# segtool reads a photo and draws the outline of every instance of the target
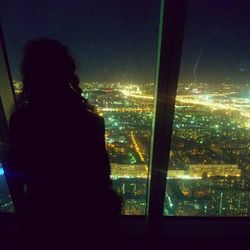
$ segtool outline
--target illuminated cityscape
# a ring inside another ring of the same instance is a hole
[[[176,106],[169,165],[168,169],[164,211],[164,215],[175,216],[250,216],[250,211],[250,118],[250,97],[249,86],[240,86],[235,84],[208,85],[204,83],[196,83],[184,84],[180,83],[178,87],[178,94],[176,98]],[[137,84],[129,83],[96,83],[82,83],[83,94],[95,107],[97,112],[105,118],[106,130],[106,144],[111,164],[113,187],[122,197],[124,201],[123,215],[141,215],[145,214],[147,195],[147,187],[153,112],[153,103],[154,83]],[[1,173],[1,211],[13,211],[3,173]],[[21,82],[15,82],[15,90],[17,94],[21,94]]]
[[[177,215],[246,216],[250,214],[249,163],[248,165],[250,143],[249,138],[250,116],[250,102],[246,92],[246,88],[234,84],[209,85],[202,83],[197,84],[193,83],[185,84],[180,83],[178,89],[178,95],[176,99],[176,108],[169,167],[164,215]],[[145,214],[146,198],[147,172],[148,167],[150,142],[152,127],[154,83],[137,85],[129,83],[125,84],[117,83],[87,83],[82,85],[85,90],[85,96],[96,106],[99,113],[105,117],[107,133],[106,132],[107,145],[112,165],[112,175],[114,186],[123,197],[125,201],[124,214]]]
[[[185,84],[180,83],[178,89],[178,95],[176,99],[176,108],[168,175],[164,214],[169,215],[220,215],[245,216],[250,214],[249,203],[250,199],[249,178],[250,168],[248,163],[250,142],[249,138],[250,116],[250,101],[244,88],[230,84],[223,84],[219,86],[213,86],[202,83],[197,84],[193,83]],[[111,163],[113,184],[115,188],[125,201],[124,214],[145,214],[147,178],[149,158],[153,111],[153,100],[154,84],[152,83],[138,85],[130,83],[83,83],[84,95],[96,108],[98,113],[104,117],[106,122],[106,141]]]

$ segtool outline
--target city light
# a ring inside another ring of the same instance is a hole
[[[179,83],[175,109],[169,165],[166,180],[167,184],[164,211],[164,215],[216,215],[238,215],[243,216],[250,215],[250,194],[249,189],[250,169],[248,160],[250,156],[249,150],[250,146],[249,136],[250,132],[250,100],[244,97],[235,85],[225,84],[222,92],[217,85],[212,86],[196,83],[185,84]],[[106,128],[106,140],[111,166],[111,177],[114,189],[122,196],[125,201],[124,214],[145,214],[146,204],[151,135],[153,111],[154,83],[137,85],[132,83],[85,83],[84,88],[89,100],[96,108],[98,113],[104,117]],[[0,170],[0,175],[4,173]]]

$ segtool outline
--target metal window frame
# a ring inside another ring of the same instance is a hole
[[[151,234],[159,235],[163,218],[163,210],[165,197],[167,173],[171,143],[172,129],[174,114],[178,80],[181,57],[181,53],[183,42],[185,15],[186,14],[187,0],[166,0],[162,2],[161,11],[161,16],[159,36],[158,53],[158,58],[156,72],[156,87],[154,111],[153,131],[151,149],[148,195],[147,212],[147,222],[148,232]]]
[[[146,216],[121,216],[124,228],[121,228],[122,233],[132,234],[136,232],[137,235],[144,234],[146,226],[151,237],[168,234],[175,229],[172,234],[175,236],[185,235],[190,237],[190,228],[197,228],[197,223],[199,226],[199,233],[204,236],[208,231],[207,227],[217,228],[218,224],[223,228],[235,228],[231,226],[238,225],[239,232],[247,232],[249,228],[250,217],[189,217],[185,216],[177,217],[178,216],[169,217],[163,216],[163,212],[167,172],[171,142],[172,128],[174,115],[175,101],[181,57],[181,52],[187,3],[187,0],[162,0],[161,21],[159,34],[158,57],[156,70],[157,74],[156,79],[155,108],[153,127],[153,133],[151,147],[151,157],[149,176],[147,214]],[[2,28],[0,23],[0,37],[1,41],[0,48],[4,53],[5,63],[15,102],[15,98],[13,85],[11,77],[11,72],[8,61]],[[2,102],[0,97],[0,137],[7,136],[8,124],[4,111]],[[0,213],[0,220],[5,222],[12,228],[16,228],[16,220],[12,219],[17,215],[11,214]],[[11,182],[6,178],[13,199],[14,204],[20,190],[11,187]],[[144,223],[147,218],[147,225]]]

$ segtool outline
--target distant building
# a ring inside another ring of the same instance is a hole
[[[176,179],[183,178],[183,176],[186,176],[186,171],[184,170],[168,170],[167,175],[168,178],[172,179]]]
[[[207,177],[221,176],[226,177],[240,177],[241,175],[241,170],[239,169],[237,164],[194,164],[189,166],[189,170],[188,171],[190,176],[193,177],[201,177],[205,175],[207,175]]]
[[[148,178],[148,166],[143,164],[134,164],[136,165],[128,164],[122,164],[112,163],[111,166],[111,177],[112,179],[121,178]]]

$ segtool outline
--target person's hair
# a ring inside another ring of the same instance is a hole
[[[78,94],[78,96],[88,109],[93,110],[93,108],[82,95],[82,91],[79,85],[79,77],[75,73],[76,67],[75,62],[73,58],[69,53],[67,48],[59,42],[55,40],[47,38],[40,38],[42,39],[28,41],[24,48],[24,55],[23,59],[21,63],[21,71],[23,79],[23,92],[22,101],[29,102],[29,99],[33,97],[35,98],[44,90],[53,95],[59,94],[61,90],[65,91],[66,90],[73,91]]]

